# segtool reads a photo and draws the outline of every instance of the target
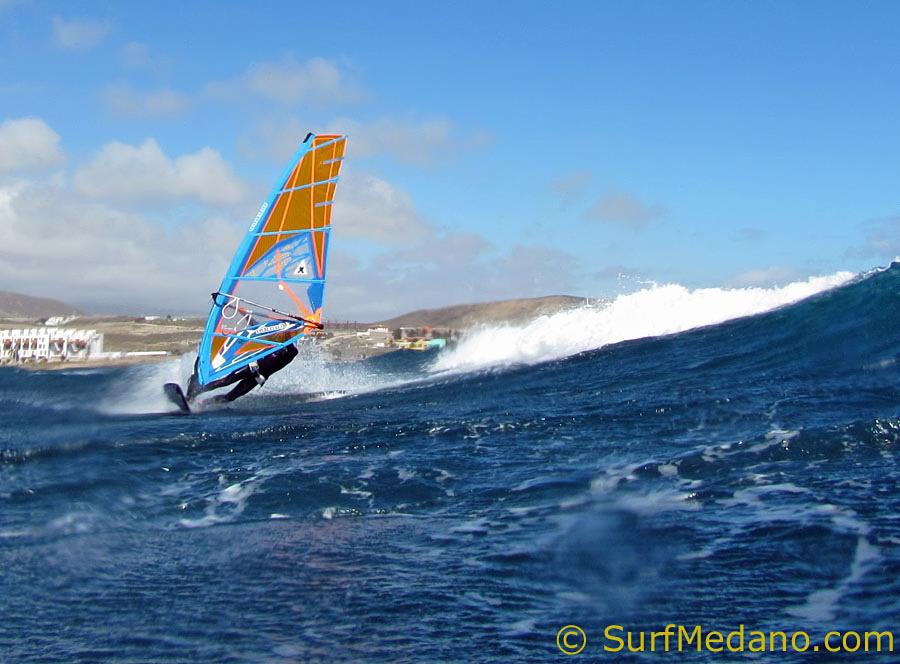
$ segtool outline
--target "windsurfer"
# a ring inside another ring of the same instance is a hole
[[[317,135],[310,133],[295,154],[290,167],[277,182],[235,253],[218,290],[213,293],[213,303],[201,338],[193,374],[185,391],[176,382],[163,385],[165,396],[184,413],[191,413],[191,402],[210,390],[228,388],[225,394],[213,396],[211,401],[232,401],[246,394],[292,361],[299,352],[292,344],[323,328],[321,322],[334,192],[344,156],[346,137],[337,134]],[[271,303],[290,308],[291,313],[273,308]],[[260,299],[264,304],[249,301],[244,294]]]
[[[298,354],[297,348],[292,342],[283,347],[222,378],[201,386],[198,381],[196,372],[192,375],[188,385],[186,397],[188,402],[192,402],[202,393],[237,383],[230,391],[222,395],[215,396],[211,401],[215,403],[221,403],[230,402],[248,393],[255,387],[264,385],[268,378],[288,365]]]

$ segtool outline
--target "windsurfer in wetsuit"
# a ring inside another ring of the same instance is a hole
[[[248,393],[255,387],[264,385],[268,378],[288,365],[298,354],[298,350],[292,342],[285,346],[241,368],[222,378],[201,386],[198,382],[196,368],[189,381],[186,398],[189,403],[202,393],[237,383],[230,391],[223,395],[217,395],[211,401],[215,403],[230,402]],[[276,334],[268,337],[274,341],[278,340]]]

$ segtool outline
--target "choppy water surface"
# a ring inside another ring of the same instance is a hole
[[[689,291],[671,286],[649,288],[604,306],[542,318],[524,327],[483,330],[443,355],[400,353],[353,365],[330,365],[310,354],[257,393],[231,406],[188,417],[166,414],[160,383],[184,375],[182,363],[112,370],[0,371],[0,658],[4,661],[493,661],[562,659],[554,640],[560,626],[574,622],[596,637],[609,622],[650,630],[672,622],[730,629],[742,623],[762,629],[891,629],[900,636],[900,265],[864,276],[837,275],[777,289]],[[722,660],[694,653],[680,658]]]

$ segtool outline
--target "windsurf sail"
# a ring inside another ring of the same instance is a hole
[[[212,294],[213,301],[198,352],[197,379],[202,386],[223,377],[321,328],[321,322],[331,226],[332,205],[346,144],[346,136],[309,134],[257,214],[235,254],[218,290]]]

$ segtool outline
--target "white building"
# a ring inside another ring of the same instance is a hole
[[[54,316],[49,318],[44,321],[44,325],[48,327],[56,327],[65,324],[74,320],[78,316],[71,315],[67,316]]]
[[[391,344],[392,339],[392,335],[389,329],[381,326],[374,328],[370,328],[365,332],[357,332],[356,337],[368,345],[376,347],[384,347]]]
[[[91,330],[51,327],[0,330],[0,363],[11,363],[45,361],[84,360],[103,354],[103,334]]]

